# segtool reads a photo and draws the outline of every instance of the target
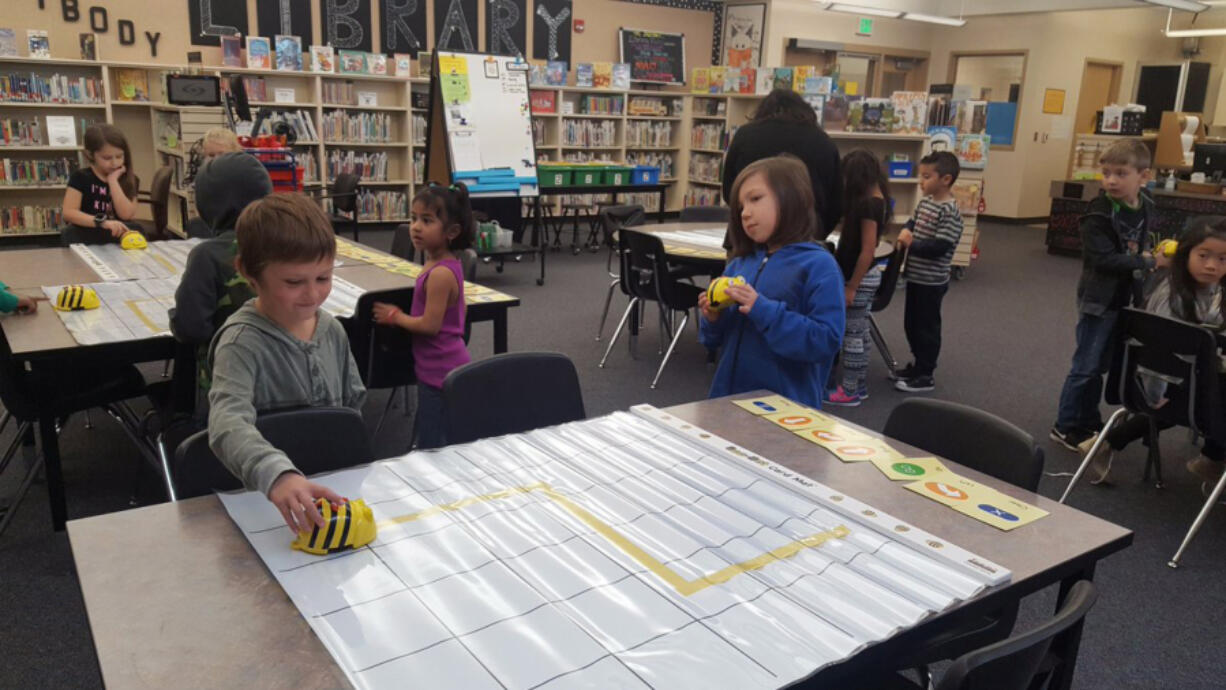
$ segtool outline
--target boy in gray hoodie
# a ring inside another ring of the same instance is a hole
[[[188,256],[182,278],[175,295],[175,308],[169,313],[172,330],[178,341],[196,347],[195,406],[202,421],[207,411],[207,398],[211,374],[207,364],[209,344],[218,328],[255,293],[235,268],[235,225],[239,216],[248,205],[272,193],[272,184],[266,169],[255,157],[244,152],[222,154],[205,164],[197,175],[195,182],[196,204],[202,220],[209,225],[212,236],[192,249]]]
[[[254,426],[257,413],[300,407],[346,406],[360,411],[366,394],[342,326],[320,307],[329,294],[337,244],[327,217],[315,203],[298,194],[277,194],[252,203],[241,213],[236,227],[238,270],[257,294],[233,314],[213,337],[210,353],[212,376],[208,430],[210,447],[225,466],[249,488],[261,491],[275,504],[290,528],[298,533],[324,524],[314,502],[321,497],[338,504],[344,500],[330,489],[305,479],[286,455],[268,443]]]

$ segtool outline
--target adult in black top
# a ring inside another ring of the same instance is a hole
[[[842,187],[839,152],[832,140],[817,123],[816,115],[812,107],[793,91],[778,89],[768,94],[759,105],[751,121],[737,130],[725,154],[722,178],[723,199],[729,206],[732,186],[738,174],[747,166],[757,160],[781,154],[792,154],[805,164],[813,184],[817,215],[820,221],[817,239],[823,239],[838,223],[842,214]]]
[[[862,250],[863,236],[861,229],[862,221],[867,220],[876,222],[879,235],[884,233],[886,214],[886,201],[883,197],[869,196],[849,202],[850,206],[844,220],[835,255],[838,264],[846,281],[850,281],[854,273]]]

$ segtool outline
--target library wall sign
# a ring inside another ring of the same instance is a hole
[[[87,9],[81,0],[58,0],[63,21],[71,24],[83,20],[83,14],[87,15],[90,28],[94,34],[107,34],[111,28],[111,17],[106,7],[98,4],[91,4]],[[120,45],[132,45],[136,43],[136,26],[132,20],[123,18],[115,20],[115,27]],[[143,31],[144,36],[150,48],[151,57],[157,57],[157,45],[162,32]],[[48,0],[38,0],[39,10],[47,10]]]

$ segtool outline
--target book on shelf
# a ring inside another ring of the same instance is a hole
[[[957,148],[957,139],[958,135],[956,127],[945,125],[928,127],[927,132],[928,138],[925,144],[924,154],[927,155],[932,153],[944,151],[956,154]]]
[[[833,90],[833,81],[832,77],[826,76],[809,76],[805,79],[802,93],[806,94],[823,95],[829,95]]]
[[[614,63],[612,69],[612,88],[620,90],[629,90],[631,86],[631,71],[629,63]]]
[[[46,129],[48,141],[52,146],[77,146],[76,123],[72,116],[64,116],[46,115]]]
[[[117,90],[117,100],[146,102],[150,100],[147,74],[146,70],[135,68],[114,68]]]
[[[418,77],[431,77],[433,72],[433,51],[419,51],[417,60],[418,64]]]
[[[712,94],[719,94],[724,93],[724,88],[726,85],[727,74],[728,68],[721,66],[712,66],[709,71],[709,92]]]
[[[329,45],[310,45],[311,67],[312,72],[329,73],[334,72],[336,64],[334,48]]]
[[[756,75],[755,93],[758,95],[766,95],[770,93],[774,86],[774,70],[771,68],[757,68]]]
[[[722,93],[739,93],[739,83],[741,71],[739,67],[724,67],[724,75]]]
[[[93,77],[71,77],[57,73],[50,75],[31,73],[27,75],[16,74],[0,75],[0,101],[8,101],[28,103],[101,103],[103,99],[103,89],[100,79]]]
[[[546,66],[534,64],[530,66],[528,77],[530,87],[541,86],[547,86],[546,73]]]
[[[19,55],[18,51],[16,33],[14,29],[5,27],[0,27],[0,57],[16,57]]]
[[[369,74],[380,75],[387,75],[387,55],[380,53],[367,53],[367,66]]]
[[[94,33],[79,33],[79,43],[82,60],[94,61],[98,59],[96,37]]]
[[[826,96],[818,94],[803,94],[802,99],[814,109],[818,126],[823,126],[824,120],[824,113]]]
[[[0,186],[49,186],[66,184],[70,175],[78,168],[77,157],[63,157],[55,159],[15,159],[6,157],[0,160]]]
[[[958,203],[959,209],[963,215],[977,215],[979,209],[982,187],[981,181],[973,178],[964,178],[956,181],[951,187],[950,191]]]
[[[592,64],[592,86],[595,88],[610,88],[612,84],[612,63],[608,62],[597,62]]]
[[[793,69],[793,80],[791,88],[798,93],[805,93],[805,88],[806,80],[812,77],[820,76],[820,73],[815,66],[795,66]]]
[[[6,206],[0,207],[0,231],[4,234],[28,234],[44,232],[53,232],[63,225],[62,207],[58,206],[48,207],[32,205]]]
[[[774,80],[773,89],[783,89],[788,90],[792,89],[794,71],[792,67],[774,67]]]
[[[756,69],[752,67],[741,67],[738,82],[738,92],[742,94],[747,94],[751,95],[755,93],[756,83]]]
[[[568,68],[567,62],[563,61],[548,61],[546,64],[546,84],[553,86],[562,86],[566,85]]]
[[[955,116],[955,123],[959,134],[986,134],[987,102],[982,100],[964,100],[954,102]]]
[[[927,128],[927,117],[928,93],[920,91],[895,91],[891,96],[894,114],[893,131],[897,133],[912,134],[923,134]]]
[[[345,50],[340,50],[338,53],[338,64],[340,73],[353,74],[363,74],[367,73],[367,66],[366,53],[361,51]]]
[[[557,112],[556,96],[557,92],[549,90],[530,90],[530,100],[531,112],[534,114],[553,114]]]
[[[413,58],[411,54],[403,53],[395,53],[393,57],[395,76],[402,77],[410,77],[412,68]]]
[[[850,108],[849,97],[839,93],[835,93],[826,98],[823,110],[823,128],[829,131],[838,131],[846,129]]]
[[[847,129],[853,131],[875,133],[886,133],[892,131],[894,116],[893,102],[889,99],[883,98],[864,98],[851,101],[849,107]]]
[[[240,68],[243,66],[242,55],[242,38],[237,35],[219,36],[222,58],[222,65],[226,67],[233,67]]]
[[[592,63],[579,63],[576,67],[576,86],[589,88],[594,86],[594,67]]]
[[[249,101],[264,102],[268,101],[266,83],[263,77],[243,77],[243,82],[247,97]]]
[[[303,66],[301,40],[299,36],[285,35],[275,35],[276,55],[276,70],[281,71],[302,71]]]
[[[262,69],[266,70],[271,68],[271,47],[269,39],[265,37],[251,36],[246,37],[247,49],[247,67],[250,69]]]
[[[28,52],[28,57],[39,59],[47,59],[51,58],[48,33],[46,30],[32,29],[27,30]]]
[[[704,94],[709,92],[710,86],[710,68],[702,67],[704,68],[692,68],[691,89],[692,93]]]
[[[990,136],[986,134],[976,134],[972,133],[964,134],[960,133],[957,138],[957,155],[960,166],[964,169],[981,170],[986,168],[988,155],[990,148]]]

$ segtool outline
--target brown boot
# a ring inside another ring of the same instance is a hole
[[[1108,483],[1109,474],[1114,458],[1114,452],[1104,440],[1086,470],[1085,475],[1090,483],[1096,485]],[[1083,456],[1089,453],[1098,436],[1092,436],[1078,444],[1078,450]]]
[[[1202,454],[1187,462],[1186,466],[1187,470],[1209,484],[1211,486],[1216,484],[1222,476],[1224,470],[1223,465],[1224,463],[1211,460]]]

